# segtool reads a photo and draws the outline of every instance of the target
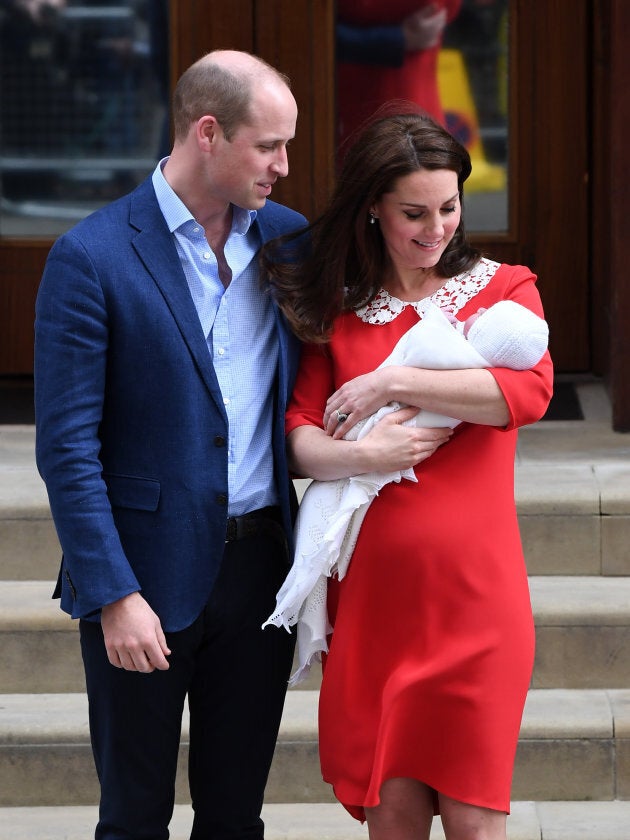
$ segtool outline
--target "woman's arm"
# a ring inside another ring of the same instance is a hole
[[[384,404],[394,401],[465,421],[484,425],[505,426],[509,420],[509,410],[505,399],[494,376],[487,369],[433,370],[403,366],[389,366],[355,378],[346,383],[333,393],[327,402],[324,418],[324,423],[327,433],[336,439],[342,436],[360,420],[372,413]],[[337,424],[336,419],[338,409],[349,416],[345,423]]]
[[[553,367],[548,353],[530,370],[516,371],[503,367],[477,369],[439,370],[417,367],[386,367],[350,380],[334,392],[327,401],[324,422],[327,433],[339,437],[346,434],[357,422],[392,400],[468,422],[511,429],[534,422],[543,415],[551,396],[553,377]],[[499,270],[504,288],[504,299],[519,303],[540,317],[544,317],[541,301],[535,283],[535,277],[527,267],[502,265]],[[493,294],[478,296],[478,304],[488,307],[497,302]],[[335,410],[350,415],[347,422],[337,426]]]
[[[452,431],[448,428],[433,429],[408,427],[401,424],[410,419],[417,413],[417,408],[410,407],[391,413],[378,422],[372,430],[360,440],[348,441],[329,436],[324,430],[312,425],[300,425],[293,429],[287,437],[290,469],[297,474],[320,480],[332,480],[374,471],[387,472],[409,469],[430,457],[440,445],[450,438]]]

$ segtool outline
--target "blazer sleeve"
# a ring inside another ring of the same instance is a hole
[[[38,469],[47,486],[51,509],[64,555],[64,573],[73,595],[72,617],[86,617],[107,604],[141,588],[125,556],[114,522],[100,463],[99,425],[102,417],[107,373],[108,323],[105,299],[97,271],[82,243],[71,234],[66,234],[55,243],[49,255],[36,301],[35,352],[36,457]]]

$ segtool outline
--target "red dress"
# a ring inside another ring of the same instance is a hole
[[[504,429],[462,422],[450,440],[416,469],[418,484],[407,481],[387,485],[369,508],[345,579],[330,581],[328,605],[333,630],[320,693],[320,757],[324,779],[333,785],[335,795],[354,817],[364,820],[364,807],[378,805],[381,783],[392,777],[411,777],[456,800],[509,813],[512,771],[524,703],[530,681],[534,654],[534,628],[513,492],[516,428],[540,419],[548,404],[552,385],[552,365],[548,353],[532,371],[492,370],[510,410],[510,422]],[[387,323],[367,323],[354,312],[339,317],[331,343],[323,348],[306,348],[287,419],[287,431],[305,424],[320,425],[326,398],[346,381],[375,368],[419,317],[413,305],[397,303],[403,311]],[[458,291],[458,277],[444,286],[451,308],[461,319],[502,299],[512,299],[543,315],[534,277],[525,267],[501,265],[482,259],[487,284]],[[442,290],[432,297],[442,306],[447,302]],[[381,310],[372,320],[383,320]]]
[[[367,120],[379,106],[391,100],[402,99],[416,103],[444,125],[445,121],[439,95],[437,73],[439,45],[425,50],[406,53],[402,66],[396,67],[362,63],[337,62],[337,79],[338,142],[341,143]],[[401,24],[404,18],[425,6],[436,5],[434,0],[338,0],[337,9],[338,20],[346,24],[369,27]],[[461,0],[444,0],[439,5],[446,9],[448,22],[455,18],[461,5]]]

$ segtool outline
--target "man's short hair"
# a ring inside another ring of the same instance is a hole
[[[206,115],[212,115],[217,119],[227,140],[231,141],[238,127],[249,122],[252,85],[256,78],[270,75],[290,87],[289,78],[258,57],[250,56],[254,60],[253,67],[260,66],[260,73],[234,73],[211,59],[213,54],[209,53],[189,67],[180,78],[175,88],[173,99],[173,118],[175,139],[182,142],[187,135],[191,124]]]

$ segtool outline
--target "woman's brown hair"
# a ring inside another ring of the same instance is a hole
[[[460,202],[463,198],[463,185],[471,170],[470,157],[465,148],[443,128],[427,115],[416,111],[379,117],[370,122],[347,152],[333,195],[325,212],[303,232],[269,243],[263,250],[261,258],[264,273],[269,280],[274,296],[296,334],[303,340],[321,342],[329,337],[335,317],[343,311],[353,310],[372,300],[381,288],[389,265],[389,259],[379,225],[371,225],[369,210],[383,195],[393,190],[397,180],[421,169],[434,170],[447,169],[457,173]],[[468,269],[479,259],[479,252],[467,242],[462,218],[456,232],[435,268],[437,275],[448,278]]]

